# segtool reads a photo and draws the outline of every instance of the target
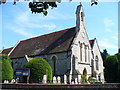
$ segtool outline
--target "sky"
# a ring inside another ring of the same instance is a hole
[[[48,12],[49,12],[47,16],[45,16],[42,14],[32,14],[28,6],[28,3],[24,2],[19,2],[15,5],[12,4],[14,3],[8,2],[6,4],[0,5],[0,28],[1,26],[0,35],[0,49],[5,48],[7,48],[15,46],[18,41],[23,40],[34,37],[49,33],[56,31],[58,31],[69,28],[74,27],[76,23],[76,17],[75,13],[77,5],[79,5],[79,2],[66,2],[58,3],[58,7],[53,9],[50,8]],[[101,51],[103,51],[103,49],[107,49],[108,53],[112,55],[118,52],[118,2],[99,2],[98,5],[94,6],[90,6],[91,3],[89,2],[82,2],[84,10],[85,16],[85,21],[86,29],[89,39],[93,39],[96,38],[97,40]]]

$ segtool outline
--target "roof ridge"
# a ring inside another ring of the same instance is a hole
[[[30,38],[24,40],[20,40],[20,42],[21,42],[33,39],[45,36],[49,35],[60,32],[69,30],[70,29],[74,28],[76,27],[72,27],[70,28],[69,28],[57,31],[46,34],[45,34],[38,36]]]

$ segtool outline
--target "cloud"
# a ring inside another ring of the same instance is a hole
[[[112,36],[111,38],[118,41],[118,36]]]
[[[29,20],[28,15],[29,17],[28,12],[24,12],[20,14],[16,19],[18,21],[23,22],[27,22]]]
[[[111,19],[107,18],[104,18],[104,23],[105,27],[110,27],[114,25],[114,23]]]
[[[36,23],[32,22],[34,23],[28,22],[29,23],[24,23],[24,25],[22,24],[23,25],[17,24],[25,28],[37,29],[35,28],[39,29],[41,28],[48,29],[52,29],[57,28],[57,25],[56,25],[52,23],[48,23],[44,24],[43,22],[43,24],[39,23]]]
[[[41,16],[43,17],[39,19],[43,20],[64,20],[73,19],[75,17],[64,13],[58,12],[54,10],[55,11],[49,11],[49,14],[46,16]]]
[[[105,31],[108,32],[112,32],[112,30],[108,28],[106,28]]]
[[[23,7],[22,9],[24,9],[24,11],[20,9],[18,9],[18,12],[14,15],[13,16],[12,22],[10,23],[6,23],[7,30],[8,29],[9,29],[23,36],[28,37],[37,36],[41,34],[47,33],[53,31],[57,31],[55,30],[60,29],[61,26],[56,25],[56,23],[53,23],[60,19],[61,20],[73,19],[74,17],[63,12],[64,13],[62,13],[56,9],[52,10],[50,8],[49,14],[46,16],[45,16],[42,14],[33,14],[29,11]],[[45,32],[42,31],[46,30],[45,31]]]
[[[52,19],[55,19],[54,18],[56,16],[53,16],[53,18],[52,17],[50,18],[49,16],[45,16],[36,14],[35,15],[30,13],[31,12],[27,11],[22,13],[17,17],[15,19],[15,24],[19,25],[20,27],[29,28],[35,28],[33,29],[38,28],[40,28],[53,29],[57,27],[57,25],[56,25],[50,21],[49,22],[47,18]],[[45,21],[46,20],[48,21]]]
[[[108,18],[104,18],[103,23],[104,23],[105,31],[108,32],[112,32],[111,28],[116,24],[112,21],[112,20]]]
[[[118,46],[116,45],[114,45],[104,41],[99,41],[101,42],[98,42],[101,47],[110,48],[114,49],[118,49]]]
[[[27,12],[23,12],[18,15],[14,18],[13,23],[7,23],[7,28],[17,33],[26,37],[31,37],[39,35],[38,34],[37,32],[36,35],[34,31],[37,30],[41,30],[39,29],[44,30],[46,30],[44,29],[48,30],[49,33],[49,30],[53,30],[53,29],[57,28],[57,24],[56,26],[55,24],[48,21],[48,22],[41,20],[40,15],[36,15],[34,16],[32,13],[31,15],[29,11],[25,11]],[[35,17],[33,18],[32,19],[33,16]],[[33,32],[34,34],[35,35],[32,34]],[[31,34],[30,32],[31,30]]]
[[[9,26],[9,29],[21,35],[29,37],[33,37],[36,36],[32,34],[28,32],[27,32],[23,29],[22,28],[18,28],[11,26]]]

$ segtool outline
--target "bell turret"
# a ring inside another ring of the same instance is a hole
[[[81,4],[77,6],[76,13],[76,31],[79,31],[82,24],[83,26],[84,24],[84,16],[85,16],[82,4],[80,3]]]

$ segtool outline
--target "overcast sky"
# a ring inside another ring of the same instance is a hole
[[[16,4],[18,5],[12,5],[12,3],[7,3],[5,4],[0,6],[0,12],[3,14],[0,14],[0,20],[1,20],[0,24],[1,26],[0,27],[2,27],[0,31],[2,42],[0,42],[0,49],[2,49],[2,47],[7,48],[14,46],[18,41],[41,35],[56,31],[62,30],[67,28],[74,27],[76,22],[75,19],[76,21],[75,13],[77,5],[79,5],[79,2],[63,2],[59,4],[58,3],[58,7],[53,9],[49,9],[49,12],[47,16],[45,16],[41,14],[32,14],[29,8],[28,7],[28,3],[22,3],[20,2]],[[108,53],[113,54],[117,53],[118,45],[118,2],[98,2],[100,3],[96,6],[90,6],[90,2],[82,2],[85,14],[85,20],[86,30],[89,37],[89,39],[97,38],[98,43],[100,47],[100,50],[107,49]]]

